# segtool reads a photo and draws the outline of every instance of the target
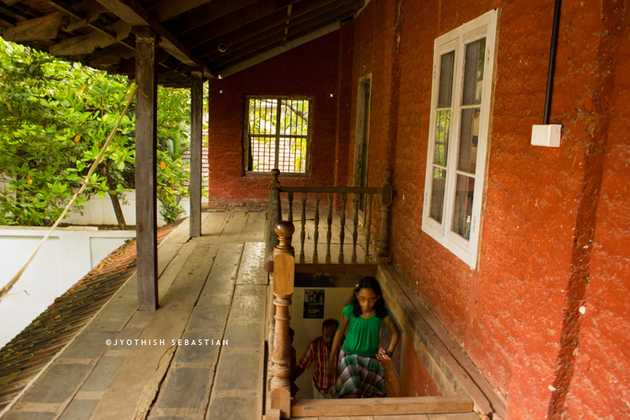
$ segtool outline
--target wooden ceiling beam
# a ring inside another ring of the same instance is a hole
[[[131,30],[131,26],[125,22],[121,21],[116,21],[111,27],[115,33],[114,35],[97,31],[93,31],[87,34],[73,37],[67,38],[56,44],[52,45],[49,49],[50,53],[57,56],[67,56],[91,54],[98,48],[104,48],[123,40],[129,36]]]
[[[247,69],[286,52],[292,49],[321,37],[333,32],[339,29],[341,25],[340,22],[335,22],[303,36],[289,41],[280,46],[272,48],[268,50],[255,55],[247,59],[237,63],[229,65],[217,71],[222,77],[226,77]]]
[[[281,54],[289,49],[283,49],[284,45],[294,45],[290,48],[304,44],[304,42],[295,42],[296,39],[304,40],[302,39],[313,40],[312,35],[320,33],[320,29],[334,27],[335,23],[339,23],[346,18],[351,17],[363,0],[355,0],[351,3],[346,3],[344,8],[341,9],[335,17],[326,16],[318,20],[314,19],[306,20],[298,26],[292,26],[288,34],[290,40],[286,41],[280,30],[273,35],[263,40],[252,48],[231,56],[226,57],[226,60],[222,62],[218,60],[213,61],[219,66],[214,71],[223,74],[222,68],[231,67],[238,65],[242,62],[248,62],[254,57],[265,57],[268,51],[280,51]],[[328,30],[324,30],[320,36],[328,34]]]
[[[169,29],[176,33],[180,33],[184,34],[193,31],[198,28],[206,26],[212,22],[225,16],[236,12],[246,7],[255,6],[259,0],[233,0],[231,1],[211,2],[179,16],[168,23]]]
[[[242,27],[277,13],[284,15],[286,14],[286,8],[290,0],[275,0],[273,1],[265,1],[260,6],[254,7],[248,7],[220,18],[212,21],[205,26],[190,32],[186,32],[183,39],[185,43],[193,48],[199,45],[203,41],[220,37],[235,31]]]
[[[210,38],[204,40],[200,39],[196,44],[192,45],[193,51],[197,52],[196,48],[207,45],[200,53],[205,56],[214,49],[216,51],[217,44],[224,44],[228,46],[240,42],[241,39],[250,39],[253,33],[257,35],[268,29],[274,29],[279,26],[284,26],[287,22],[286,8],[274,14],[264,19],[257,20],[247,25],[242,26],[233,31]],[[317,10],[339,4],[345,3],[338,0],[316,0],[314,1],[303,2],[292,5],[291,17],[289,23]],[[238,41],[233,42],[234,38]]]
[[[287,25],[285,20],[276,23],[268,26],[261,26],[256,29],[248,28],[240,37],[235,39],[231,37],[224,44],[227,48],[227,53],[220,53],[217,48],[220,40],[208,46],[204,51],[196,52],[200,57],[209,57],[210,62],[220,60],[221,56],[228,57],[233,53],[240,51],[261,41],[269,33],[276,33],[277,30],[285,30],[285,35],[284,39],[287,40],[292,28],[297,26],[308,25],[313,22],[323,26],[331,21],[331,17],[344,16],[356,8],[356,2],[327,1],[326,6],[318,9],[301,10],[294,14]]]
[[[185,13],[211,3],[211,0],[161,0],[157,2],[157,6],[152,10],[160,22],[162,22],[170,20]],[[231,2],[224,2],[230,5]],[[196,10],[195,14],[199,12]]]
[[[212,76],[203,63],[195,58],[187,48],[163,25],[159,22],[158,18],[144,8],[140,2],[136,0],[97,0],[101,5],[124,21],[132,26],[147,26],[153,30],[160,38],[160,47],[188,66],[201,68],[203,72],[206,76]]]
[[[28,41],[50,40],[56,38],[63,21],[63,15],[57,11],[44,16],[19,22],[14,26],[8,29],[2,34],[3,38],[9,41],[19,42]]]

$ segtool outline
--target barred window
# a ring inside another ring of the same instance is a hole
[[[310,143],[310,122],[309,115],[311,107],[310,99],[306,98],[280,97],[256,97],[252,96],[247,98],[247,109],[248,121],[246,126],[245,157],[245,167],[248,172],[268,172],[275,168],[279,169],[281,173],[296,174],[307,174]]]

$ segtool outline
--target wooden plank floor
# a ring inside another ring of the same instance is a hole
[[[263,336],[266,307],[267,277],[262,267],[264,252],[263,236],[264,212],[234,211],[203,213],[202,237],[188,241],[188,223],[183,223],[160,245],[158,257],[160,309],[155,312],[136,312],[136,275],[128,280],[76,338],[42,373],[1,419],[5,420],[26,419],[223,419],[248,420],[262,417]]]

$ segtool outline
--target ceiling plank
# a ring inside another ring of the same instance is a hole
[[[248,7],[220,18],[212,21],[205,26],[185,34],[184,41],[193,48],[199,45],[201,40],[213,39],[225,35],[238,29],[243,26],[250,24],[273,14],[278,13],[286,17],[286,9],[289,2],[285,0],[275,1],[263,2],[260,6],[254,7]]]
[[[175,1],[171,0],[160,0],[155,10],[155,15],[157,16],[158,20],[162,22],[170,20],[187,12],[198,8],[211,2],[211,0],[179,0]],[[233,2],[225,2],[229,4]]]
[[[186,33],[207,25],[213,21],[238,11],[246,7],[257,5],[258,0],[233,0],[231,1],[215,1],[183,14],[179,16],[168,24],[169,28],[176,33]]]
[[[148,26],[160,36],[160,46],[170,54],[188,66],[201,67],[206,76],[210,76],[209,72],[201,62],[196,59],[188,50],[167,28],[162,25],[156,17],[145,9],[139,1],[135,0],[96,0],[102,5],[121,19],[133,26]]]
[[[219,72],[223,78],[234,74],[252,67],[295,48],[321,37],[333,32],[337,30],[341,27],[341,23],[337,21],[303,36],[289,41],[282,45],[263,52],[242,62],[226,67]]]
[[[41,17],[22,21],[16,24],[15,26],[8,29],[3,33],[3,38],[10,41],[18,42],[27,41],[50,40],[56,38],[62,23],[63,15],[57,11]]]

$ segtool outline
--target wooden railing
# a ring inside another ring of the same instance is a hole
[[[279,178],[280,171],[272,170],[273,179],[270,190],[266,234],[266,248],[269,255],[277,242],[272,230],[286,215],[286,220],[292,223],[297,220],[299,235],[299,254],[298,261],[303,264],[308,257],[312,263],[356,263],[362,257],[364,262],[388,262],[390,255],[389,243],[391,206],[393,193],[391,181],[391,173],[386,173],[384,186],[380,187],[326,187],[310,186],[290,187],[280,185]],[[309,228],[312,232],[311,240],[307,242],[307,217],[312,218],[313,222]],[[321,238],[325,250],[322,256],[319,251]],[[338,249],[337,255],[333,257],[333,247]],[[333,230],[337,230],[337,237],[333,239]],[[346,255],[345,249],[350,247],[350,255]],[[307,248],[312,248],[311,255],[307,255]],[[283,202],[287,208],[283,210]],[[378,226],[377,232],[372,231]],[[337,222],[333,229],[335,218]]]

